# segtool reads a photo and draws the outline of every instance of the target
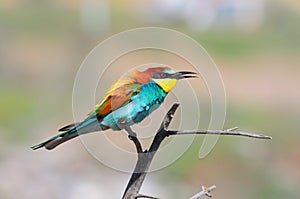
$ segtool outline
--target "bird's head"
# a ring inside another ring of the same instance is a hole
[[[184,71],[177,72],[172,69],[168,67],[153,67],[155,68],[150,68],[145,71],[144,72],[150,75],[151,79],[161,87],[165,92],[169,92],[176,84],[178,80],[186,78],[194,78],[198,77],[196,72]]]

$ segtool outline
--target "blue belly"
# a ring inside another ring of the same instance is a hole
[[[167,94],[155,83],[152,81],[142,86],[140,92],[136,95],[131,98],[131,102],[124,106],[114,111],[106,116],[101,123],[112,128],[114,130],[118,130],[122,129],[122,125],[132,125],[140,122],[144,119],[161,105],[165,98]],[[122,124],[120,127],[120,123]]]

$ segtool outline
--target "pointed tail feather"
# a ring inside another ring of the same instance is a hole
[[[49,150],[51,150],[55,148],[57,146],[65,142],[78,136],[78,134],[73,135],[75,136],[68,136],[57,139],[52,141],[45,144],[45,148]]]
[[[76,129],[75,128],[71,130],[60,134],[46,141],[31,147],[34,150],[44,147],[49,150],[51,150],[55,148],[57,146],[65,142],[78,136]]]
[[[59,132],[63,131],[67,131],[73,128],[78,126],[80,123],[74,123],[67,125],[63,127],[58,130]]]
[[[101,130],[105,130],[109,128],[110,127],[103,126],[101,123],[99,126],[99,119],[95,117],[91,118],[89,118],[80,123],[76,123],[68,125],[58,130],[61,131],[66,130],[66,132],[61,133],[56,136],[53,137],[46,141],[32,147],[30,147],[34,150],[44,147],[49,150],[51,150],[57,146],[65,142],[78,136],[78,131],[79,132],[81,132],[79,134],[84,134],[93,132]]]

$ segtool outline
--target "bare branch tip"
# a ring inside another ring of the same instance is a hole
[[[174,113],[180,105],[179,103],[174,103],[170,109],[169,108],[169,112]]]
[[[215,187],[217,186],[213,185],[209,187],[203,186],[202,187],[202,191],[201,191],[190,198],[191,199],[200,199],[202,195],[203,196],[206,196],[211,198],[213,196],[209,193],[212,191],[217,188]]]
[[[180,106],[180,103],[176,102],[172,105],[175,106]]]
[[[226,130],[228,131],[234,131],[238,129],[240,127],[234,127],[232,128]]]
[[[269,140],[274,139],[270,136],[265,136],[266,139],[271,139]]]

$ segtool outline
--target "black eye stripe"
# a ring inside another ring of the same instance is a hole
[[[152,76],[154,78],[160,78],[160,74],[156,73],[153,73]]]
[[[156,72],[158,73],[152,73],[151,77],[152,75],[152,78],[158,79],[165,78],[169,76],[169,74],[161,72]]]

